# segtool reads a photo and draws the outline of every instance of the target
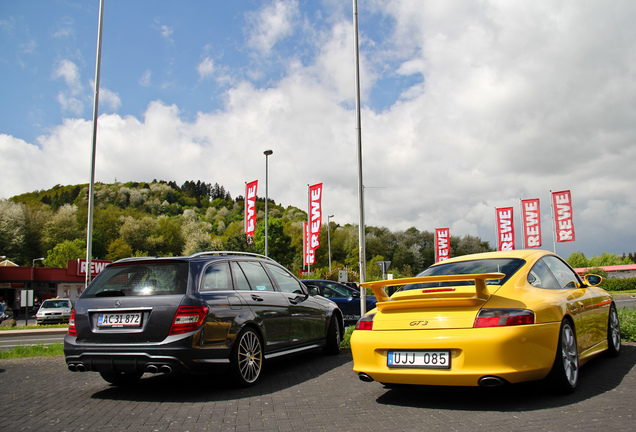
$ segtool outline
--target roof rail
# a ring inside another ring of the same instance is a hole
[[[202,252],[195,253],[189,256],[189,258],[192,258],[200,256],[211,255],[236,255],[249,256],[268,259],[273,261],[273,259],[264,255],[253,253],[244,252],[230,251],[206,251]]]

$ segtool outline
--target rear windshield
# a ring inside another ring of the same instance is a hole
[[[520,268],[524,265],[525,261],[521,259],[503,258],[490,259],[463,261],[444,264],[430,267],[416,276],[427,276],[450,275],[469,274],[498,273],[503,273],[507,277],[496,280],[486,280],[487,285],[502,285]],[[400,290],[407,290],[427,288],[474,285],[474,281],[456,281],[454,282],[444,282],[422,283],[406,285]]]
[[[185,294],[187,285],[188,267],[188,262],[169,262],[147,263],[133,263],[110,266],[104,269],[83,294],[82,297],[146,296],[181,294]]]

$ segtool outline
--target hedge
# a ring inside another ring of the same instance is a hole
[[[615,278],[617,279],[604,279],[601,285],[602,288],[608,291],[614,292],[636,290],[636,278],[629,278],[621,279]]]

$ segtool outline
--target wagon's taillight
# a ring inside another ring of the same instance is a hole
[[[71,336],[77,337],[77,332],[75,322],[75,310],[72,310],[71,313],[69,320],[68,334]]]
[[[172,324],[169,335],[174,335],[181,334],[196,330],[203,322],[208,312],[208,306],[181,306],[179,307]]]
[[[375,315],[376,314],[369,314],[362,316],[357,322],[355,328],[355,330],[372,330],[373,328],[373,322]]]
[[[483,309],[479,311],[474,323],[474,328],[508,326],[512,326],[534,324],[535,316],[532,311],[523,309]]]

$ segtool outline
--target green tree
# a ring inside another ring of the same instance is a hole
[[[566,260],[571,267],[576,268],[585,268],[590,267],[589,261],[581,251],[577,251],[571,253],[567,260]]]
[[[117,238],[110,243],[108,247],[107,252],[106,259],[114,261],[125,258],[133,256],[133,251],[131,247],[121,238]]]
[[[55,212],[46,224],[44,228],[43,240],[43,246],[46,251],[54,248],[54,246],[65,241],[70,241],[83,238],[83,234],[78,225],[77,214],[77,206],[69,204],[64,204]]]
[[[294,252],[291,247],[291,237],[284,232],[282,219],[268,219],[268,256],[270,257],[285,267],[291,267],[294,257]],[[254,238],[256,250],[264,252],[265,237],[264,232],[264,222],[257,226]]]
[[[67,260],[74,260],[86,257],[86,242],[79,239],[67,240],[57,244],[53,249],[47,252],[47,256],[43,263],[46,267],[61,268],[67,268]]]

